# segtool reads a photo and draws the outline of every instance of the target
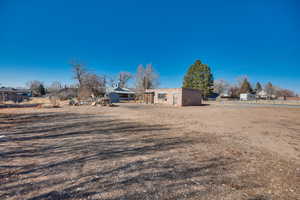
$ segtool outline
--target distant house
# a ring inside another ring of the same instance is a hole
[[[248,93],[244,93],[240,94],[240,100],[243,101],[247,101],[256,100],[256,95]]]
[[[121,101],[127,101],[134,100],[135,98],[135,91],[134,91],[131,89],[118,87],[116,88],[109,88],[107,92],[107,94],[110,99],[112,103],[117,103]]]
[[[258,99],[275,99],[278,97],[274,94],[271,95],[269,94],[264,90],[260,90],[262,91],[257,92],[256,97]]]
[[[156,104],[165,104],[177,106],[194,106],[201,105],[202,103],[202,96],[200,91],[196,89],[182,88],[170,88],[166,89],[147,89],[144,95],[144,101],[145,103]]]
[[[23,89],[17,89],[9,87],[1,87],[0,90],[0,102],[10,101],[17,102],[21,102],[27,99],[31,96],[31,92],[29,90]]]
[[[264,90],[260,90],[262,91],[257,92],[256,96],[258,96],[256,97],[260,99],[264,99],[268,98],[268,95],[266,91]]]

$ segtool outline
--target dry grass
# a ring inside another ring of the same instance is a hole
[[[33,104],[51,104],[51,102],[49,98],[39,97],[32,97],[30,100],[30,101],[24,103]]]
[[[119,107],[68,107],[49,109],[35,109],[29,108],[0,110],[0,135],[5,135],[6,139],[0,138],[0,199],[163,199],[236,199],[255,200],[284,199],[288,200],[299,199],[300,168],[299,157],[300,132],[299,109],[267,108],[243,108],[212,106],[179,108],[121,103]]]

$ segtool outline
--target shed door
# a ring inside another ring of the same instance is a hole
[[[178,94],[174,93],[176,94],[173,94],[173,105],[177,105],[178,103]]]

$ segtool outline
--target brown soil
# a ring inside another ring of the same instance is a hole
[[[117,107],[93,107],[89,106],[54,108],[13,108],[0,110],[0,135],[5,136],[0,138],[0,199],[168,199],[209,199],[282,200],[300,199],[300,108],[223,106],[217,105],[178,108],[165,106],[130,104],[121,104]]]

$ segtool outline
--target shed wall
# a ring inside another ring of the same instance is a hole
[[[147,92],[154,92],[154,103],[157,104],[165,104],[177,106],[192,106],[201,105],[202,101],[201,103],[202,98],[201,93],[199,90],[191,89],[175,88],[172,88],[168,89],[157,89],[147,90]],[[161,98],[164,97],[166,98]]]
[[[200,91],[195,89],[191,89],[183,88],[182,91],[182,106],[198,106],[202,104],[202,96]]]
[[[171,88],[169,89],[159,89],[147,90],[147,92],[154,92],[154,103],[159,104],[166,104],[170,105],[181,106],[182,102],[182,89],[180,88]],[[166,98],[161,98],[164,96]]]

